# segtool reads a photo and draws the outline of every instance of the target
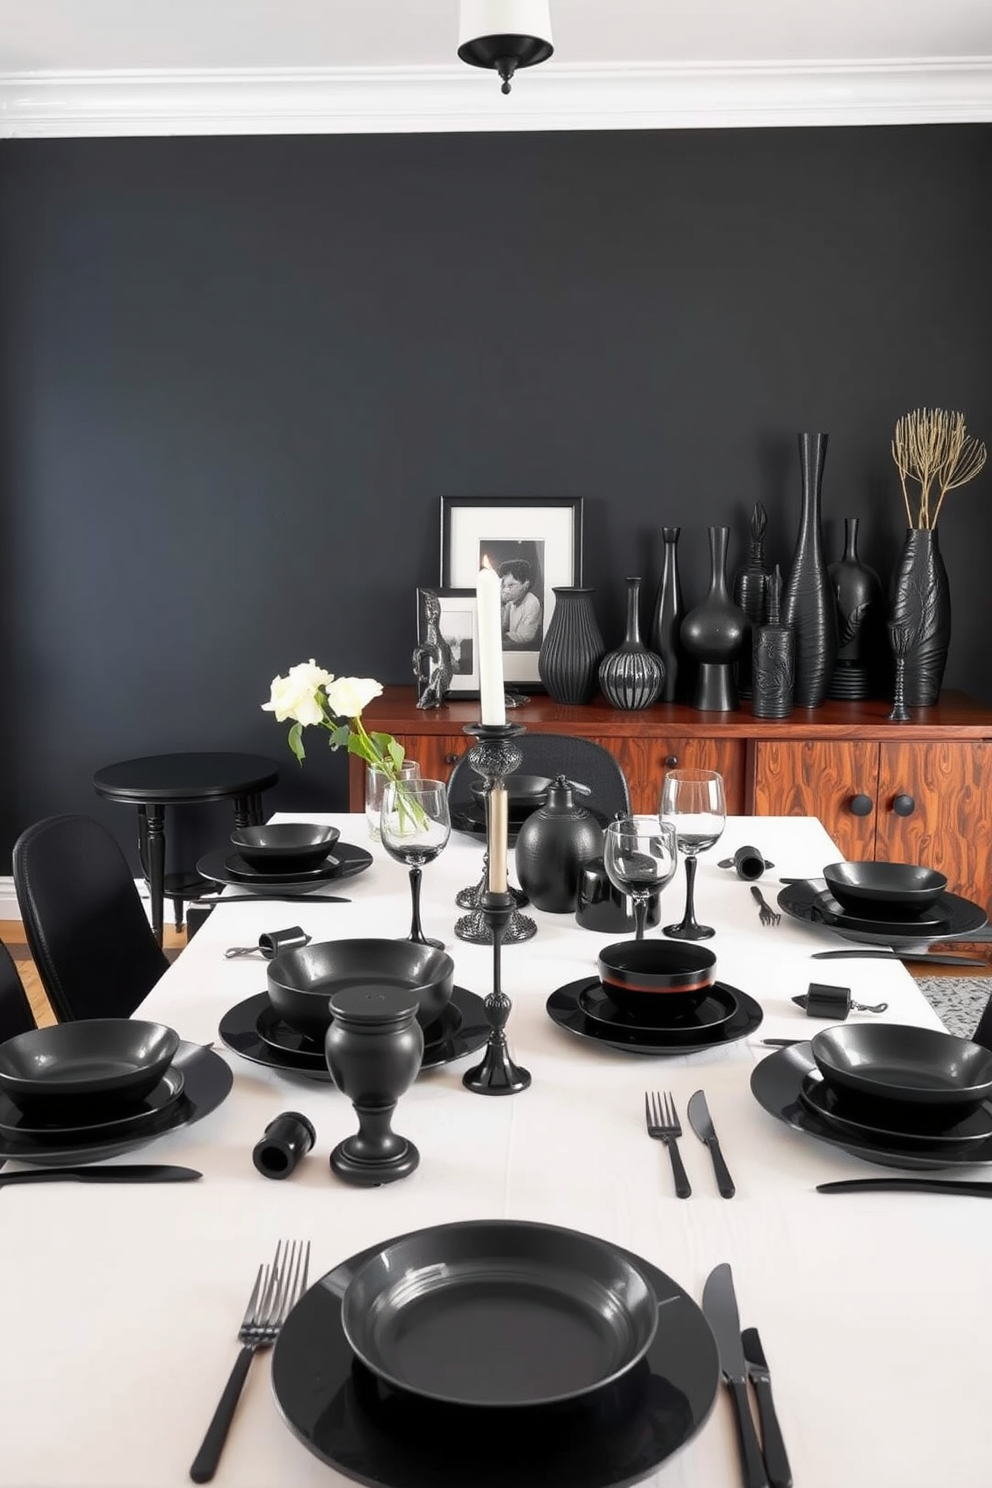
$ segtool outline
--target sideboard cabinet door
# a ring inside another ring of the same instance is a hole
[[[634,812],[654,815],[659,809],[662,782],[667,771],[674,768],[698,768],[718,771],[723,776],[728,814],[738,815],[744,812],[746,744],[743,740],[728,738],[696,738],[676,737],[661,739],[631,733],[627,738],[614,737],[597,740],[615,755],[626,774]]]
[[[946,874],[950,890],[989,907],[992,903],[988,866],[992,858],[992,744],[975,740],[881,743],[876,858],[922,864]]]
[[[838,846],[842,858],[857,861],[875,860],[878,808],[879,744],[873,741],[758,741],[754,744],[753,813],[760,815],[795,816],[811,815],[819,818]]]

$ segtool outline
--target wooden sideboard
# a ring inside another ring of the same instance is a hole
[[[656,812],[664,772],[679,765],[717,769],[724,777],[729,812],[768,815],[814,815],[820,818],[847,859],[922,862],[947,874],[951,889],[992,909],[992,712],[959,693],[947,692],[934,708],[913,710],[911,723],[889,723],[889,702],[829,702],[816,709],[798,709],[785,721],[756,720],[749,712],[702,713],[680,704],[657,705],[639,712],[617,711],[600,699],[589,706],[560,705],[541,695],[507,715],[534,732],[573,734],[595,740],[615,754],[626,774],[636,812]],[[417,710],[413,687],[389,687],[362,715],[367,727],[393,733],[426,776],[446,779],[454,762],[474,742],[462,729],[479,718],[478,701],[451,701],[437,710]],[[350,758],[350,809],[363,809],[364,764]]]

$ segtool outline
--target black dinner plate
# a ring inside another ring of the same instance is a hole
[[[948,921],[946,913],[940,912],[940,905],[921,913],[914,912],[898,915],[886,914],[884,904],[872,906],[865,902],[861,912],[843,906],[828,889],[818,892],[814,907],[832,927],[841,930],[848,929],[877,934],[887,934],[893,925],[899,926],[904,934],[922,933],[936,935],[947,931]]]
[[[714,1027],[680,1033],[672,1029],[660,1029],[650,1034],[636,1029],[627,1032],[598,1021],[583,1011],[579,1000],[583,992],[601,985],[597,978],[582,978],[556,990],[547,1000],[546,1009],[553,1022],[574,1035],[611,1049],[649,1055],[686,1054],[736,1041],[754,1032],[762,1022],[763,1010],[755,1000],[740,990],[719,982],[713,984],[712,994],[732,995],[738,1004],[734,1014],[725,1022]]]
[[[501,1410],[496,1431],[491,1409],[435,1403],[393,1388],[367,1369],[352,1353],[341,1326],[342,1300],[351,1277],[383,1248],[377,1244],[337,1266],[306,1292],[281,1329],[272,1358],[272,1386],[278,1408],[291,1431],[316,1457],[353,1480],[378,1488],[558,1488],[622,1488],[643,1479],[700,1431],[714,1403],[720,1376],[715,1340],[697,1304],[675,1281],[640,1257],[616,1248],[646,1276],[659,1302],[659,1325],[645,1357],[628,1373],[580,1403]]]
[[[263,894],[277,894],[291,888],[293,893],[302,894],[313,893],[323,886],[356,876],[371,866],[374,856],[365,849],[339,841],[335,844],[333,853],[334,863],[321,869],[316,875],[256,874],[254,870],[244,874],[233,874],[227,865],[231,855],[227,849],[216,850],[203,856],[196,864],[196,871],[203,877],[221,884]]]
[[[325,1057],[323,1039],[315,1040],[282,1019],[267,998],[266,1005],[258,1015],[256,1026],[260,1038],[277,1052],[290,1054],[325,1067]],[[425,1049],[454,1035],[460,1028],[464,1017],[458,1005],[448,1003],[448,1012],[425,1029]]]
[[[451,819],[453,829],[463,832],[469,835],[484,838],[487,830],[484,803],[475,804],[452,808]],[[534,812],[540,809],[541,802],[524,807],[510,807],[508,811],[508,845],[514,845],[517,834],[523,825]],[[605,828],[611,818],[594,808],[584,805],[584,809],[588,811],[601,827]]]
[[[953,938],[966,938],[967,933],[985,927],[988,917],[984,908],[957,895],[946,893],[939,896],[935,908],[944,926],[940,931],[910,929],[907,920],[893,920],[884,930],[872,931],[842,926],[831,916],[821,911],[816,902],[825,891],[813,880],[784,886],[778,895],[778,907],[792,918],[832,930],[846,939],[858,943],[896,947],[909,946]]]
[[[649,1024],[640,1021],[637,1015],[623,1011],[611,998],[608,991],[599,980],[584,985],[578,996],[579,1007],[589,1018],[621,1032],[637,1032],[656,1035],[663,1029],[677,1034],[709,1031],[729,1021],[739,1009],[737,994],[730,988],[718,983],[696,1004],[686,1006],[687,1000],[674,994],[656,994],[656,1000],[664,1022]]]
[[[992,1107],[987,1102],[947,1124],[948,1108],[939,1108],[945,1124],[935,1130],[932,1114],[934,1108],[868,1098],[861,1100],[832,1088],[818,1070],[803,1080],[800,1090],[800,1099],[815,1114],[842,1132],[873,1141],[892,1141],[894,1145],[943,1147],[946,1143],[959,1144],[992,1139]]]
[[[752,1072],[750,1084],[755,1099],[769,1114],[799,1132],[836,1147],[867,1162],[896,1168],[925,1171],[951,1167],[992,1164],[992,1137],[956,1146],[949,1144],[897,1144],[890,1138],[878,1138],[841,1131],[811,1109],[802,1100],[803,1081],[817,1070],[807,1041],[774,1052],[759,1062]]]
[[[223,1015],[219,1027],[219,1036],[226,1046],[246,1060],[283,1073],[296,1074],[327,1083],[332,1081],[325,1062],[314,1060],[312,1053],[288,1052],[265,1041],[258,1030],[258,1019],[266,1008],[271,1008],[267,992],[263,991],[234,1006]],[[485,1016],[482,997],[456,986],[444,1014],[424,1031],[432,1037],[426,1044],[421,1069],[431,1069],[451,1062],[483,1047],[491,1030]]]
[[[0,1140],[0,1159],[22,1161],[44,1166],[92,1163],[126,1154],[148,1144],[156,1138],[200,1120],[219,1106],[229,1093],[233,1083],[233,1073],[228,1063],[215,1052],[198,1044],[181,1041],[172,1066],[180,1070],[184,1077],[183,1091],[178,1099],[135,1131],[105,1137],[104,1141],[84,1138],[74,1143],[65,1138],[57,1143],[27,1135],[15,1137],[4,1135]]]
[[[66,1119],[64,1103],[56,1103],[52,1108],[57,1114],[45,1120],[46,1107],[37,1102],[27,1113],[4,1095],[0,1095],[0,1136],[32,1136],[44,1141],[81,1140],[132,1132],[157,1116],[180,1097],[184,1084],[183,1072],[174,1066],[168,1067],[163,1077],[149,1095],[131,1104],[115,1101],[111,1104],[97,1097],[73,1102],[71,1110],[80,1118],[72,1122]]]
[[[224,865],[229,874],[241,881],[250,882],[259,879],[266,881],[279,881],[287,884],[304,882],[325,877],[327,873],[335,871],[339,865],[338,857],[329,849],[323,861],[315,865],[301,870],[297,868],[281,869],[272,864],[264,868],[252,865],[238,852],[230,852],[225,859]]]

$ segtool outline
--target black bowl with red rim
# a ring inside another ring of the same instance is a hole
[[[716,975],[716,955],[710,948],[691,943],[646,939],[638,941],[633,939],[608,945],[600,951],[598,959],[599,976],[611,999],[617,1006],[661,1026],[673,1012],[698,1003],[708,994]]]

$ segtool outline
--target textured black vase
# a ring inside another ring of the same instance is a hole
[[[767,585],[768,603],[768,622],[754,629],[752,641],[752,663],[753,685],[752,711],[755,717],[777,719],[788,717],[793,705],[795,638],[791,629],[780,622],[781,578],[778,565]]]
[[[872,674],[870,648],[878,624],[882,589],[877,573],[861,561],[857,551],[859,518],[845,518],[845,546],[842,559],[828,566],[829,580],[835,596],[838,624],[838,644],[837,659],[828,690],[831,698],[857,700],[870,697]]]
[[[659,698],[664,684],[665,668],[662,659],[643,644],[640,637],[639,607],[640,577],[627,577],[627,618],[625,639],[621,646],[604,657],[599,668],[599,685],[606,699],[615,709],[638,710],[648,707]]]
[[[795,632],[795,666],[794,703],[801,707],[816,707],[824,701],[833,671],[837,648],[837,612],[823,551],[821,523],[821,487],[828,437],[826,433],[801,433],[799,437],[802,483],[802,504],[797,542],[783,600],[782,621]]]
[[[727,584],[726,563],[729,534],[729,527],[709,527],[711,569],[710,586],[706,599],[686,615],[681,628],[681,639],[687,656],[699,662],[692,706],[703,711],[731,711],[737,707],[738,698],[734,675],[734,664],[740,653],[749,625],[743,610],[732,601]]]
[[[655,604],[650,636],[651,646],[664,663],[665,675],[660,701],[673,702],[679,694],[680,670],[683,660],[680,630],[685,613],[679,572],[677,547],[681,531],[680,527],[663,527],[664,554],[662,575]]]
[[[760,503],[754,503],[749,524],[749,543],[747,560],[734,576],[733,599],[743,611],[750,623],[751,633],[767,620],[766,601],[766,584],[771,575],[765,564],[764,542],[768,516]],[[738,691],[741,697],[751,697],[752,646],[750,636],[746,636],[738,662]]]
[[[553,913],[575,913],[581,872],[586,860],[603,855],[603,828],[589,810],[576,801],[571,783],[560,774],[549,789],[545,804],[525,820],[518,833],[515,851],[515,864],[518,882],[536,909]]]
[[[592,602],[593,588],[554,587],[555,607],[541,646],[538,659],[538,670],[541,681],[548,693],[555,701],[565,704],[585,704],[591,701],[596,689],[598,665],[606,649],[596,618]]]
[[[908,633],[904,670],[904,698],[909,707],[931,706],[937,703],[947,658],[951,629],[951,609],[948,579],[939,546],[937,530],[909,528],[892,580],[889,622]]]

